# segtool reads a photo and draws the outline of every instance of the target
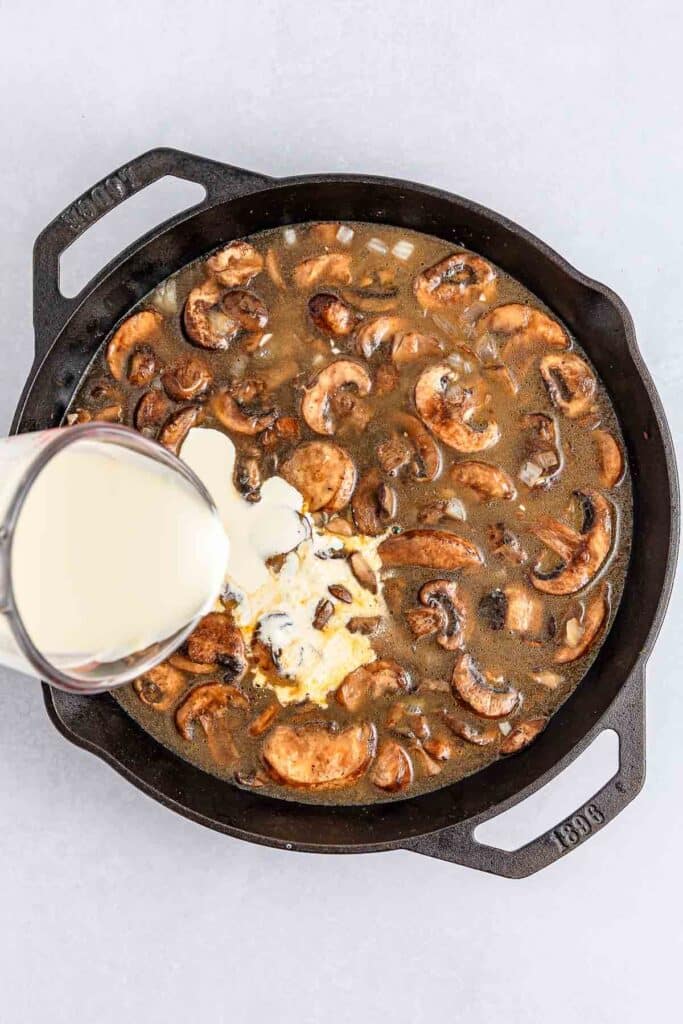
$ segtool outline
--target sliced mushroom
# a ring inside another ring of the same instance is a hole
[[[198,424],[202,413],[201,407],[192,405],[181,409],[171,415],[162,428],[158,437],[159,443],[177,455],[184,440],[190,429]]]
[[[356,669],[349,673],[336,690],[335,699],[348,711],[355,712],[369,700],[376,700],[389,694],[399,692],[408,692],[411,688],[411,681],[407,672],[396,662],[388,659],[371,662]]]
[[[347,285],[351,283],[352,279],[351,264],[352,258],[349,253],[327,253],[307,259],[298,264],[294,270],[294,282],[297,288],[308,288],[320,282],[325,283],[336,283]]]
[[[365,589],[374,594],[378,593],[378,584],[376,574],[360,551],[354,551],[349,556],[349,566],[358,583]]]
[[[498,307],[479,319],[477,323],[477,333],[484,343],[487,339],[494,344],[501,343],[501,354],[506,363],[512,365],[520,377],[525,376],[537,355],[545,349],[565,350],[569,345],[569,338],[558,322],[539,310],[520,303],[511,303]]]
[[[213,350],[224,350],[240,333],[260,331],[266,326],[268,319],[267,309],[259,297],[243,289],[226,290],[217,281],[210,279],[196,287],[190,292],[184,308],[183,320],[186,332],[193,342],[203,348]]]
[[[406,325],[405,319],[397,316],[380,316],[365,322],[356,332],[354,341],[357,354],[369,359],[382,344],[393,339]]]
[[[473,390],[457,383],[457,372],[447,363],[437,363],[425,369],[419,377],[415,387],[415,403],[420,417],[433,433],[450,447],[465,453],[482,451],[495,445],[500,437],[500,431],[497,423],[492,418],[479,426],[470,423],[479,406]]]
[[[405,614],[414,633],[413,623],[422,627],[424,621],[416,618],[416,612],[431,612],[434,617],[434,628],[422,635],[436,635],[437,643],[446,650],[457,650],[463,645],[467,620],[466,607],[458,592],[457,584],[453,581],[444,579],[436,579],[426,583],[421,587],[418,596],[422,609],[415,609]]]
[[[444,307],[460,309],[468,307],[476,303],[483,303],[491,301],[495,294],[497,285],[495,270],[488,262],[478,255],[468,252],[457,252],[421,273],[415,280],[414,289],[417,300],[422,307],[429,309]]]
[[[588,412],[594,403],[597,386],[596,379],[587,363],[573,352],[547,354],[540,362],[540,371],[553,403],[569,418],[576,418]]]
[[[141,431],[158,427],[168,416],[171,406],[162,392],[152,388],[142,396],[136,407],[134,415],[134,423],[137,430]]]
[[[396,513],[396,492],[384,482],[379,470],[371,470],[361,478],[353,496],[352,503],[353,518],[357,529],[362,535],[377,536],[385,532]]]
[[[443,709],[441,716],[448,728],[456,735],[467,742],[479,746],[488,746],[497,741],[501,735],[497,726],[491,722],[471,722],[461,715]]]
[[[593,435],[597,450],[600,473],[600,481],[603,487],[610,489],[616,486],[620,481],[624,472],[624,459],[620,446],[611,432],[603,430],[594,430]]]
[[[561,664],[571,662],[583,656],[593,645],[608,620],[610,610],[609,589],[605,587],[589,601],[582,620],[578,625],[576,636],[572,636],[568,627],[566,633],[566,641],[555,654],[554,661]]]
[[[169,658],[169,664],[182,671],[195,675],[203,675],[211,673],[215,673],[216,668],[215,664],[196,662],[177,652]]]
[[[341,415],[335,415],[335,402],[343,395],[353,396],[349,393],[352,388],[361,396],[365,396],[371,391],[372,381],[367,369],[358,363],[344,359],[335,361],[320,371],[312,383],[304,392],[301,407],[301,412],[309,427],[317,433],[329,435],[334,434],[338,427],[338,419]]]
[[[375,754],[377,742],[375,727],[369,723],[354,724],[340,731],[320,723],[305,723],[297,725],[278,725],[268,735],[262,747],[262,759],[271,778],[278,783],[311,790],[344,786],[360,778],[368,768]]]
[[[177,710],[175,716],[176,726],[182,738],[189,741],[193,738],[194,726],[198,721],[207,734],[210,720],[223,715],[230,709],[245,711],[249,709],[249,703],[244,693],[234,685],[217,682],[210,682],[194,687]]]
[[[441,570],[450,570],[476,568],[484,564],[483,556],[475,545],[454,533],[440,530],[414,529],[389,537],[380,544],[378,550],[385,567],[411,565]]]
[[[308,303],[308,309],[310,317],[315,326],[325,333],[338,337],[343,337],[352,333],[362,318],[342,299],[331,293],[320,293],[313,296]]]
[[[260,253],[250,244],[244,241],[235,241],[218,251],[206,261],[206,267],[208,271],[220,284],[231,288],[246,284],[263,269],[264,261]]]
[[[520,469],[519,478],[530,487],[546,487],[554,481],[562,470],[562,454],[557,424],[554,418],[544,413],[531,413],[522,416],[520,422],[522,429],[528,432],[528,442],[526,446],[527,460]]]
[[[479,501],[486,502],[494,500],[513,500],[516,496],[516,491],[513,481],[502,468],[479,461],[469,460],[456,463],[452,466],[449,476],[452,481],[472,492]]]
[[[504,737],[499,749],[501,754],[506,755],[515,753],[527,746],[537,737],[547,724],[547,718],[543,717],[536,717],[520,722]]]
[[[346,507],[352,496],[356,483],[356,468],[351,456],[339,445],[326,441],[314,441],[301,444],[282,465],[280,469],[281,475],[303,495],[310,513],[322,510],[329,512],[338,511]]]
[[[210,370],[202,360],[195,356],[185,356],[177,359],[163,370],[161,376],[162,385],[169,397],[177,401],[185,401],[194,399],[205,393],[212,382],[213,376]]]
[[[266,252],[265,263],[265,267],[269,277],[278,289],[285,290],[285,283],[280,266],[277,254],[275,249],[271,248]]]
[[[256,737],[260,736],[268,730],[281,709],[280,703],[273,703],[265,708],[249,725],[247,731],[251,737]]]
[[[137,695],[142,702],[158,711],[165,711],[172,707],[185,689],[187,684],[182,673],[167,663],[163,663],[151,669],[133,682],[133,687]]]
[[[527,555],[517,535],[506,527],[505,523],[499,522],[488,527],[488,538],[490,550],[494,556],[513,565],[520,564],[526,561]]]
[[[135,350],[130,358],[128,369],[128,382],[135,387],[145,387],[153,380],[157,372],[157,359],[153,348],[148,345],[143,345]]]
[[[403,746],[393,740],[386,740],[381,743],[370,777],[375,786],[387,792],[397,792],[407,788],[413,780],[413,766],[410,756]]]
[[[379,445],[377,453],[382,468],[391,475],[396,475],[404,466],[408,467],[411,475],[417,480],[432,481],[439,476],[442,466],[441,450],[433,437],[417,418],[407,413],[397,412],[392,416],[390,422],[396,429],[389,440]]]
[[[403,332],[396,335],[393,340],[391,354],[392,361],[400,368],[430,358],[440,358],[443,354],[442,344],[438,339],[432,336],[412,331],[414,332]]]
[[[599,492],[587,490],[575,493],[583,507],[584,519],[581,531],[577,532],[554,519],[546,519],[533,530],[545,544],[561,556],[562,562],[549,573],[541,572],[537,564],[532,571],[531,579],[534,586],[542,592],[555,595],[563,595],[577,592],[592,580],[605,562],[611,548],[613,514],[611,505]]]
[[[496,685],[486,679],[470,654],[463,652],[457,656],[452,676],[451,682],[454,693],[479,714],[487,718],[499,718],[511,714],[518,705],[520,697],[519,692],[511,685]]]
[[[214,394],[209,403],[210,410],[213,415],[227,430],[251,436],[255,436],[273,425],[277,418],[277,412],[273,409],[265,410],[261,409],[257,410],[250,406],[244,406],[231,394],[229,389],[223,388]]]
[[[245,644],[239,628],[232,624],[227,615],[219,612],[212,612],[204,617],[187,640],[186,645],[188,655],[193,661],[221,665],[230,681],[238,681],[244,676],[247,666]]]
[[[110,373],[115,380],[123,381],[128,361],[136,348],[157,338],[163,324],[163,318],[158,312],[151,310],[144,310],[128,318],[117,330],[107,345],[106,358]]]

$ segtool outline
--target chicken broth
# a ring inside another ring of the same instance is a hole
[[[532,294],[482,257],[436,238],[383,225],[315,223],[262,232],[185,267],[151,293],[115,331],[84,376],[66,422],[103,419],[128,423],[183,456],[183,442],[193,428],[222,430],[236,447],[233,482],[245,502],[258,503],[265,480],[278,476],[302,494],[310,547],[270,559],[268,573],[281,593],[302,594],[318,660],[315,674],[284,666],[282,631],[287,603],[251,622],[241,594],[228,582],[224,598],[171,660],[114,695],[128,713],[159,741],[213,774],[276,797],[345,805],[399,799],[446,785],[530,744],[584,676],[611,624],[623,587],[630,545],[631,487],[621,434],[610,400],[578,343]],[[315,592],[291,575],[323,565]],[[338,655],[343,648],[351,670],[327,689]]]

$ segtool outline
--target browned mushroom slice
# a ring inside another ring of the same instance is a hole
[[[437,478],[442,469],[442,458],[440,449],[434,438],[416,417],[406,413],[398,412],[391,417],[391,422],[397,430],[389,440],[378,446],[378,458],[383,469],[391,475],[396,475],[404,466],[408,467],[410,473],[415,479],[429,482]]]
[[[512,565],[521,564],[526,561],[527,555],[518,537],[501,522],[488,526],[488,539],[490,550],[494,556],[508,562]]]
[[[381,743],[370,777],[375,786],[387,792],[398,792],[408,787],[413,779],[413,766],[410,756],[403,746],[393,740],[386,740]]]
[[[154,378],[157,371],[157,359],[154,350],[148,345],[145,345],[135,350],[130,358],[128,370],[128,381],[135,387],[146,387]]]
[[[488,746],[500,739],[500,732],[497,726],[491,722],[471,722],[463,716],[443,709],[441,716],[444,722],[453,733],[467,742],[479,746]]]
[[[320,293],[313,296],[308,303],[308,309],[310,317],[315,326],[325,333],[339,337],[350,335],[362,318],[342,299],[331,293]]]
[[[347,505],[353,493],[356,482],[356,467],[350,455],[339,445],[326,441],[315,441],[301,444],[282,465],[280,469],[281,475],[303,495],[310,513],[322,510],[329,512],[339,511]]]
[[[335,361],[320,371],[312,383],[304,392],[301,407],[301,412],[309,427],[317,433],[328,435],[334,434],[345,411],[339,408],[343,396],[353,400],[352,388],[361,396],[369,395],[372,385],[372,380],[366,368],[358,363],[344,359]],[[337,415],[334,414],[337,405]]]
[[[510,714],[519,704],[519,692],[513,687],[505,684],[497,685],[487,680],[476,664],[471,655],[463,652],[457,656],[451,680],[454,693],[479,714],[487,718],[499,718]]]
[[[199,722],[206,734],[210,720],[223,715],[230,709],[245,711],[249,709],[249,703],[244,693],[235,686],[215,681],[194,687],[177,710],[175,716],[176,727],[184,740],[192,740],[195,723]]]
[[[227,290],[214,280],[208,280],[191,290],[185,305],[183,319],[186,332],[192,341],[200,347],[212,350],[225,350],[231,341],[241,333],[261,331],[266,325],[268,320],[267,309],[259,297],[253,293],[242,289]]]
[[[376,574],[360,551],[353,551],[348,558],[349,566],[353,574],[360,585],[371,593],[376,594],[378,591],[378,584]]]
[[[247,730],[249,735],[253,737],[258,737],[268,730],[279,713],[282,706],[278,703],[273,703],[265,708],[250,724]]]
[[[167,399],[161,391],[153,389],[147,392],[142,396],[135,409],[134,420],[135,427],[140,431],[155,428],[161,425],[168,415],[171,407]]]
[[[376,730],[371,723],[358,723],[340,731],[320,723],[306,723],[298,725],[278,725],[268,735],[262,747],[262,758],[270,777],[280,784],[312,790],[344,786],[360,778],[367,770],[375,754],[377,741]]]
[[[150,342],[157,337],[163,324],[163,318],[157,311],[146,310],[135,314],[127,319],[117,330],[107,345],[106,354],[106,360],[111,374],[115,380],[120,381],[124,379],[127,363],[136,348]]]
[[[137,695],[142,702],[158,711],[165,711],[172,707],[186,687],[185,678],[181,672],[167,663],[163,663],[151,669],[133,682],[133,687]]]
[[[414,289],[417,300],[422,307],[429,309],[444,307],[461,309],[477,303],[491,302],[495,294],[497,285],[494,268],[480,256],[467,252],[458,252],[444,259],[419,275],[415,280]]]
[[[232,395],[228,389],[220,389],[210,400],[209,407],[212,414],[227,430],[251,436],[255,436],[274,424],[278,414],[274,409],[266,410],[260,409],[256,410],[249,406],[243,406]]]
[[[576,418],[588,412],[594,403],[597,385],[595,378],[588,364],[573,352],[551,353],[543,357],[540,363],[540,371],[553,403],[569,418]]]
[[[177,359],[162,370],[161,379],[164,388],[169,397],[177,401],[185,401],[194,399],[205,393],[213,378],[211,371],[201,359],[195,356],[185,356]]]
[[[244,241],[235,241],[218,251],[205,262],[207,270],[220,284],[231,288],[246,284],[263,269],[264,261],[260,253],[250,244]]]
[[[541,311],[526,305],[517,303],[511,303],[498,307],[479,319],[477,326],[477,333],[480,339],[479,348],[488,340],[501,345],[501,354],[506,363],[512,365],[519,376],[524,376],[528,371],[535,357],[546,348],[563,350],[569,347],[569,339],[561,325]]]
[[[230,681],[236,681],[243,677],[247,666],[244,640],[239,629],[231,623],[227,615],[219,612],[212,612],[205,616],[200,622],[186,642],[187,652],[191,660],[203,663],[221,665]]]
[[[380,316],[367,321],[355,332],[355,347],[358,355],[369,359],[382,344],[394,338],[397,333],[403,329],[407,322],[404,318],[396,316]]]
[[[457,584],[452,580],[438,579],[427,582],[421,587],[418,597],[423,609],[416,609],[406,615],[414,633],[415,613],[423,610],[436,615],[435,628],[429,632],[436,635],[437,643],[446,650],[457,650],[463,645],[467,620],[466,607],[458,592]]]
[[[501,754],[506,755],[515,753],[527,746],[537,737],[547,724],[547,718],[543,717],[537,717],[522,721],[515,725],[511,732],[503,738],[499,749]]]
[[[333,246],[337,241],[337,233],[341,225],[339,221],[333,222],[321,222],[311,225],[308,229],[308,235],[317,242],[325,246]]]
[[[554,418],[544,413],[532,413],[521,416],[520,426],[530,433],[526,447],[527,460],[520,469],[519,477],[530,488],[548,486],[558,475],[562,468],[562,455],[557,424]]]
[[[610,610],[609,589],[605,587],[591,599],[587,606],[582,621],[571,619],[567,622],[566,631],[566,641],[555,654],[554,661],[561,664],[571,662],[583,656],[593,645],[608,620]]]
[[[465,453],[482,451],[491,447],[499,441],[500,433],[498,425],[493,418],[479,425],[470,422],[478,409],[478,402],[474,391],[457,383],[457,372],[447,363],[437,363],[425,369],[419,377],[415,387],[415,403],[420,417],[433,433],[450,447]]]
[[[469,460],[454,464],[450,471],[450,478],[457,484],[474,493],[478,500],[485,502],[496,500],[513,500],[516,496],[516,491],[513,481],[502,468],[481,461]]]
[[[293,276],[296,287],[301,288],[308,288],[318,283],[336,283],[347,285],[352,282],[351,262],[352,256],[347,253],[327,253],[304,260],[295,267]]]
[[[371,536],[377,536],[385,532],[396,513],[396,492],[384,482],[379,470],[370,470],[360,481],[353,496],[352,504],[353,518],[358,531],[363,534]]]
[[[620,446],[611,432],[603,430],[595,430],[593,434],[597,450],[600,473],[600,481],[602,486],[609,489],[617,485],[623,476],[624,468],[624,459]]]
[[[443,354],[443,349],[440,341],[432,336],[413,331],[401,333],[395,336],[392,344],[391,357],[395,365],[402,367],[430,358],[440,358]]]
[[[162,428],[158,437],[158,442],[175,454],[178,454],[181,446],[190,429],[198,424],[202,413],[201,407],[195,406],[189,406],[179,410],[171,415]]]
[[[269,248],[266,254],[265,261],[265,267],[269,277],[278,289],[283,290],[286,288],[277,254],[275,249]]]
[[[192,660],[177,652],[169,658],[169,664],[182,671],[195,675],[202,675],[216,672],[216,668],[215,664],[198,662]]]
[[[534,586],[542,592],[555,595],[563,595],[577,592],[589,583],[600,569],[608,556],[612,542],[612,506],[599,492],[587,490],[575,493],[583,508],[583,524],[580,532],[575,531],[556,520],[546,519],[533,530],[542,541],[559,555],[562,560],[551,572],[542,572],[537,564],[531,572],[531,579]]]
[[[406,692],[411,688],[411,680],[406,671],[396,662],[390,659],[383,659],[361,666],[350,673],[337,688],[335,696],[338,703],[351,712],[356,712],[367,700],[376,700],[388,694],[401,691]]]
[[[453,533],[439,530],[415,529],[389,537],[381,543],[378,550],[385,567],[411,565],[442,570],[450,570],[476,568],[484,564],[483,556],[477,547],[469,541]]]

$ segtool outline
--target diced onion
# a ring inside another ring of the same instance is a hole
[[[499,729],[503,736],[507,736],[512,731],[512,727],[509,722],[504,721],[504,722],[499,723]]]
[[[404,261],[409,259],[414,250],[414,244],[404,239],[397,241],[392,250],[392,253],[395,257]]]
[[[372,251],[382,254],[386,254],[388,251],[388,246],[379,238],[374,237],[369,240],[367,244],[367,248]]]
[[[346,245],[350,244],[354,236],[354,230],[345,225],[341,225],[336,234],[336,238],[341,244]]]
[[[565,628],[566,642],[571,647],[576,647],[580,643],[585,630],[577,618],[573,617],[568,620]]]
[[[542,475],[542,469],[535,463],[531,461],[527,461],[522,466],[518,474],[523,483],[532,488],[537,484]]]
[[[447,505],[447,513],[450,518],[457,519],[465,521],[467,518],[466,508],[461,500],[457,498],[449,498]]]
[[[176,279],[170,278],[158,285],[153,294],[153,305],[163,314],[172,315],[178,312]]]
[[[288,246],[292,246],[296,243],[297,239],[297,234],[294,228],[288,227],[283,230],[283,237],[285,242]]]
[[[449,335],[452,335],[456,333],[453,323],[438,314],[432,314],[432,318],[437,327],[445,333]]]
[[[535,455],[535,459],[538,464],[545,469],[554,467],[558,465],[558,459],[556,454],[552,451],[543,451],[545,452],[540,452]]]
[[[536,682],[545,687],[552,690],[556,689],[564,680],[563,676],[553,672],[545,670],[531,675],[532,679]]]

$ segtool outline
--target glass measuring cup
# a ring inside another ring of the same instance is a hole
[[[178,628],[141,649],[120,651],[110,658],[102,657],[102,651],[84,652],[76,664],[65,664],[48,651],[40,649],[30,634],[18,605],[13,570],[13,547],[18,523],[28,497],[39,476],[56,457],[71,446],[96,443],[115,457],[149,460],[150,471],[164,475],[187,496],[197,499],[208,518],[222,528],[213,500],[202,483],[190,468],[168,450],[124,426],[101,423],[90,423],[0,439],[0,661],[12,668],[38,676],[65,690],[84,693],[95,693],[129,682],[168,657],[193,630],[202,616],[213,607],[220,588],[217,572],[207,582],[206,597],[193,615]]]

